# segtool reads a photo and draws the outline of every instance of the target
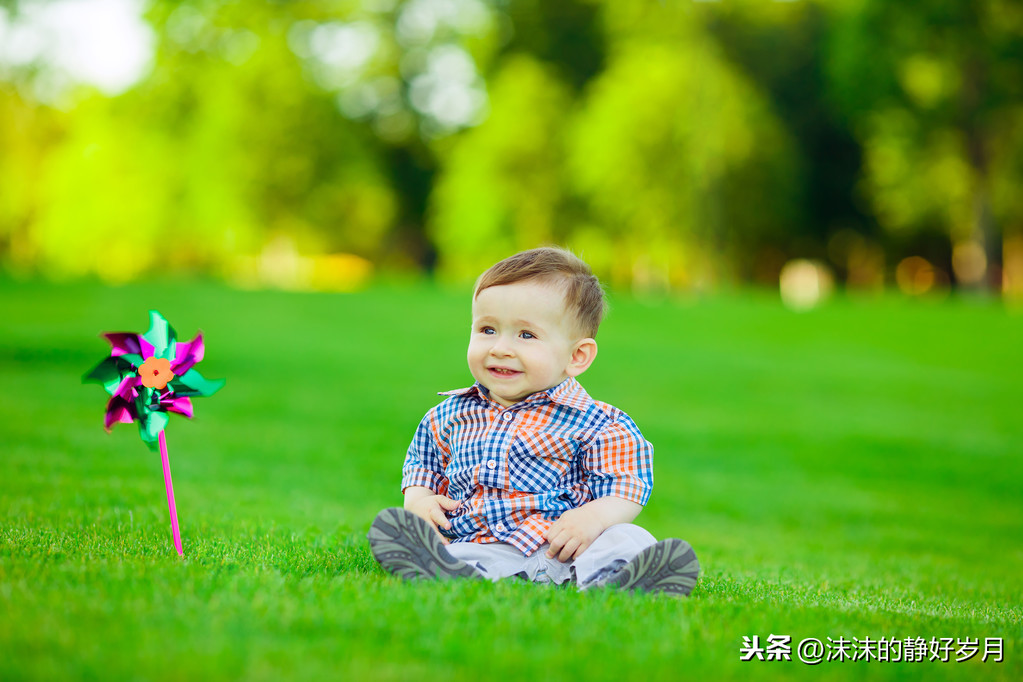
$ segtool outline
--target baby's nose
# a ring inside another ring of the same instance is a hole
[[[490,351],[492,355],[499,356],[507,356],[512,354],[511,346],[505,340],[498,338],[493,344]]]

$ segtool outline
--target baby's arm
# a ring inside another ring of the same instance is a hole
[[[546,555],[552,558],[556,555],[561,562],[576,558],[605,530],[613,525],[632,522],[642,509],[641,504],[615,496],[609,496],[592,500],[577,508],[566,511],[549,529],[546,538],[550,545]]]
[[[433,525],[447,529],[451,529],[451,524],[444,511],[453,511],[459,506],[458,502],[444,495],[436,494],[432,489],[421,486],[409,486],[404,493],[404,508],[425,519]],[[441,535],[443,541],[446,545],[449,541]]]
[[[578,557],[605,530],[614,524],[633,522],[647,502],[652,484],[652,445],[645,440],[633,421],[623,412],[614,409],[614,419],[583,453],[583,468],[594,499],[577,508],[564,512],[548,531],[546,538],[550,545],[548,557],[557,556],[562,561]]]
[[[402,471],[402,486],[404,497],[404,508],[426,520],[440,532],[439,528],[451,529],[451,524],[444,511],[454,511],[460,504],[446,495],[450,483],[444,473],[450,458],[450,450],[438,437],[439,431],[436,420],[438,408],[434,407],[424,417],[418,427],[407,452]],[[444,542],[449,542],[441,536]]]

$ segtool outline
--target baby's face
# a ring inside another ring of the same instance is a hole
[[[532,281],[486,288],[478,295],[472,306],[472,328],[467,357],[470,370],[475,379],[488,389],[492,398],[503,406],[510,406],[531,394],[555,386],[569,376],[568,369],[574,351],[581,338],[576,326],[574,316],[566,312],[563,292],[558,286]]]

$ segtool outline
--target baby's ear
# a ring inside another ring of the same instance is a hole
[[[596,357],[598,349],[596,342],[593,338],[585,338],[576,342],[566,370],[567,375],[571,377],[575,377],[580,375],[587,370]]]

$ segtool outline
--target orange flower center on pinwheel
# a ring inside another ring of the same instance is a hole
[[[146,359],[139,369],[139,375],[142,382],[143,386],[158,389],[164,389],[169,381],[173,379],[175,375],[171,371],[169,359],[161,358],[151,357]]]

